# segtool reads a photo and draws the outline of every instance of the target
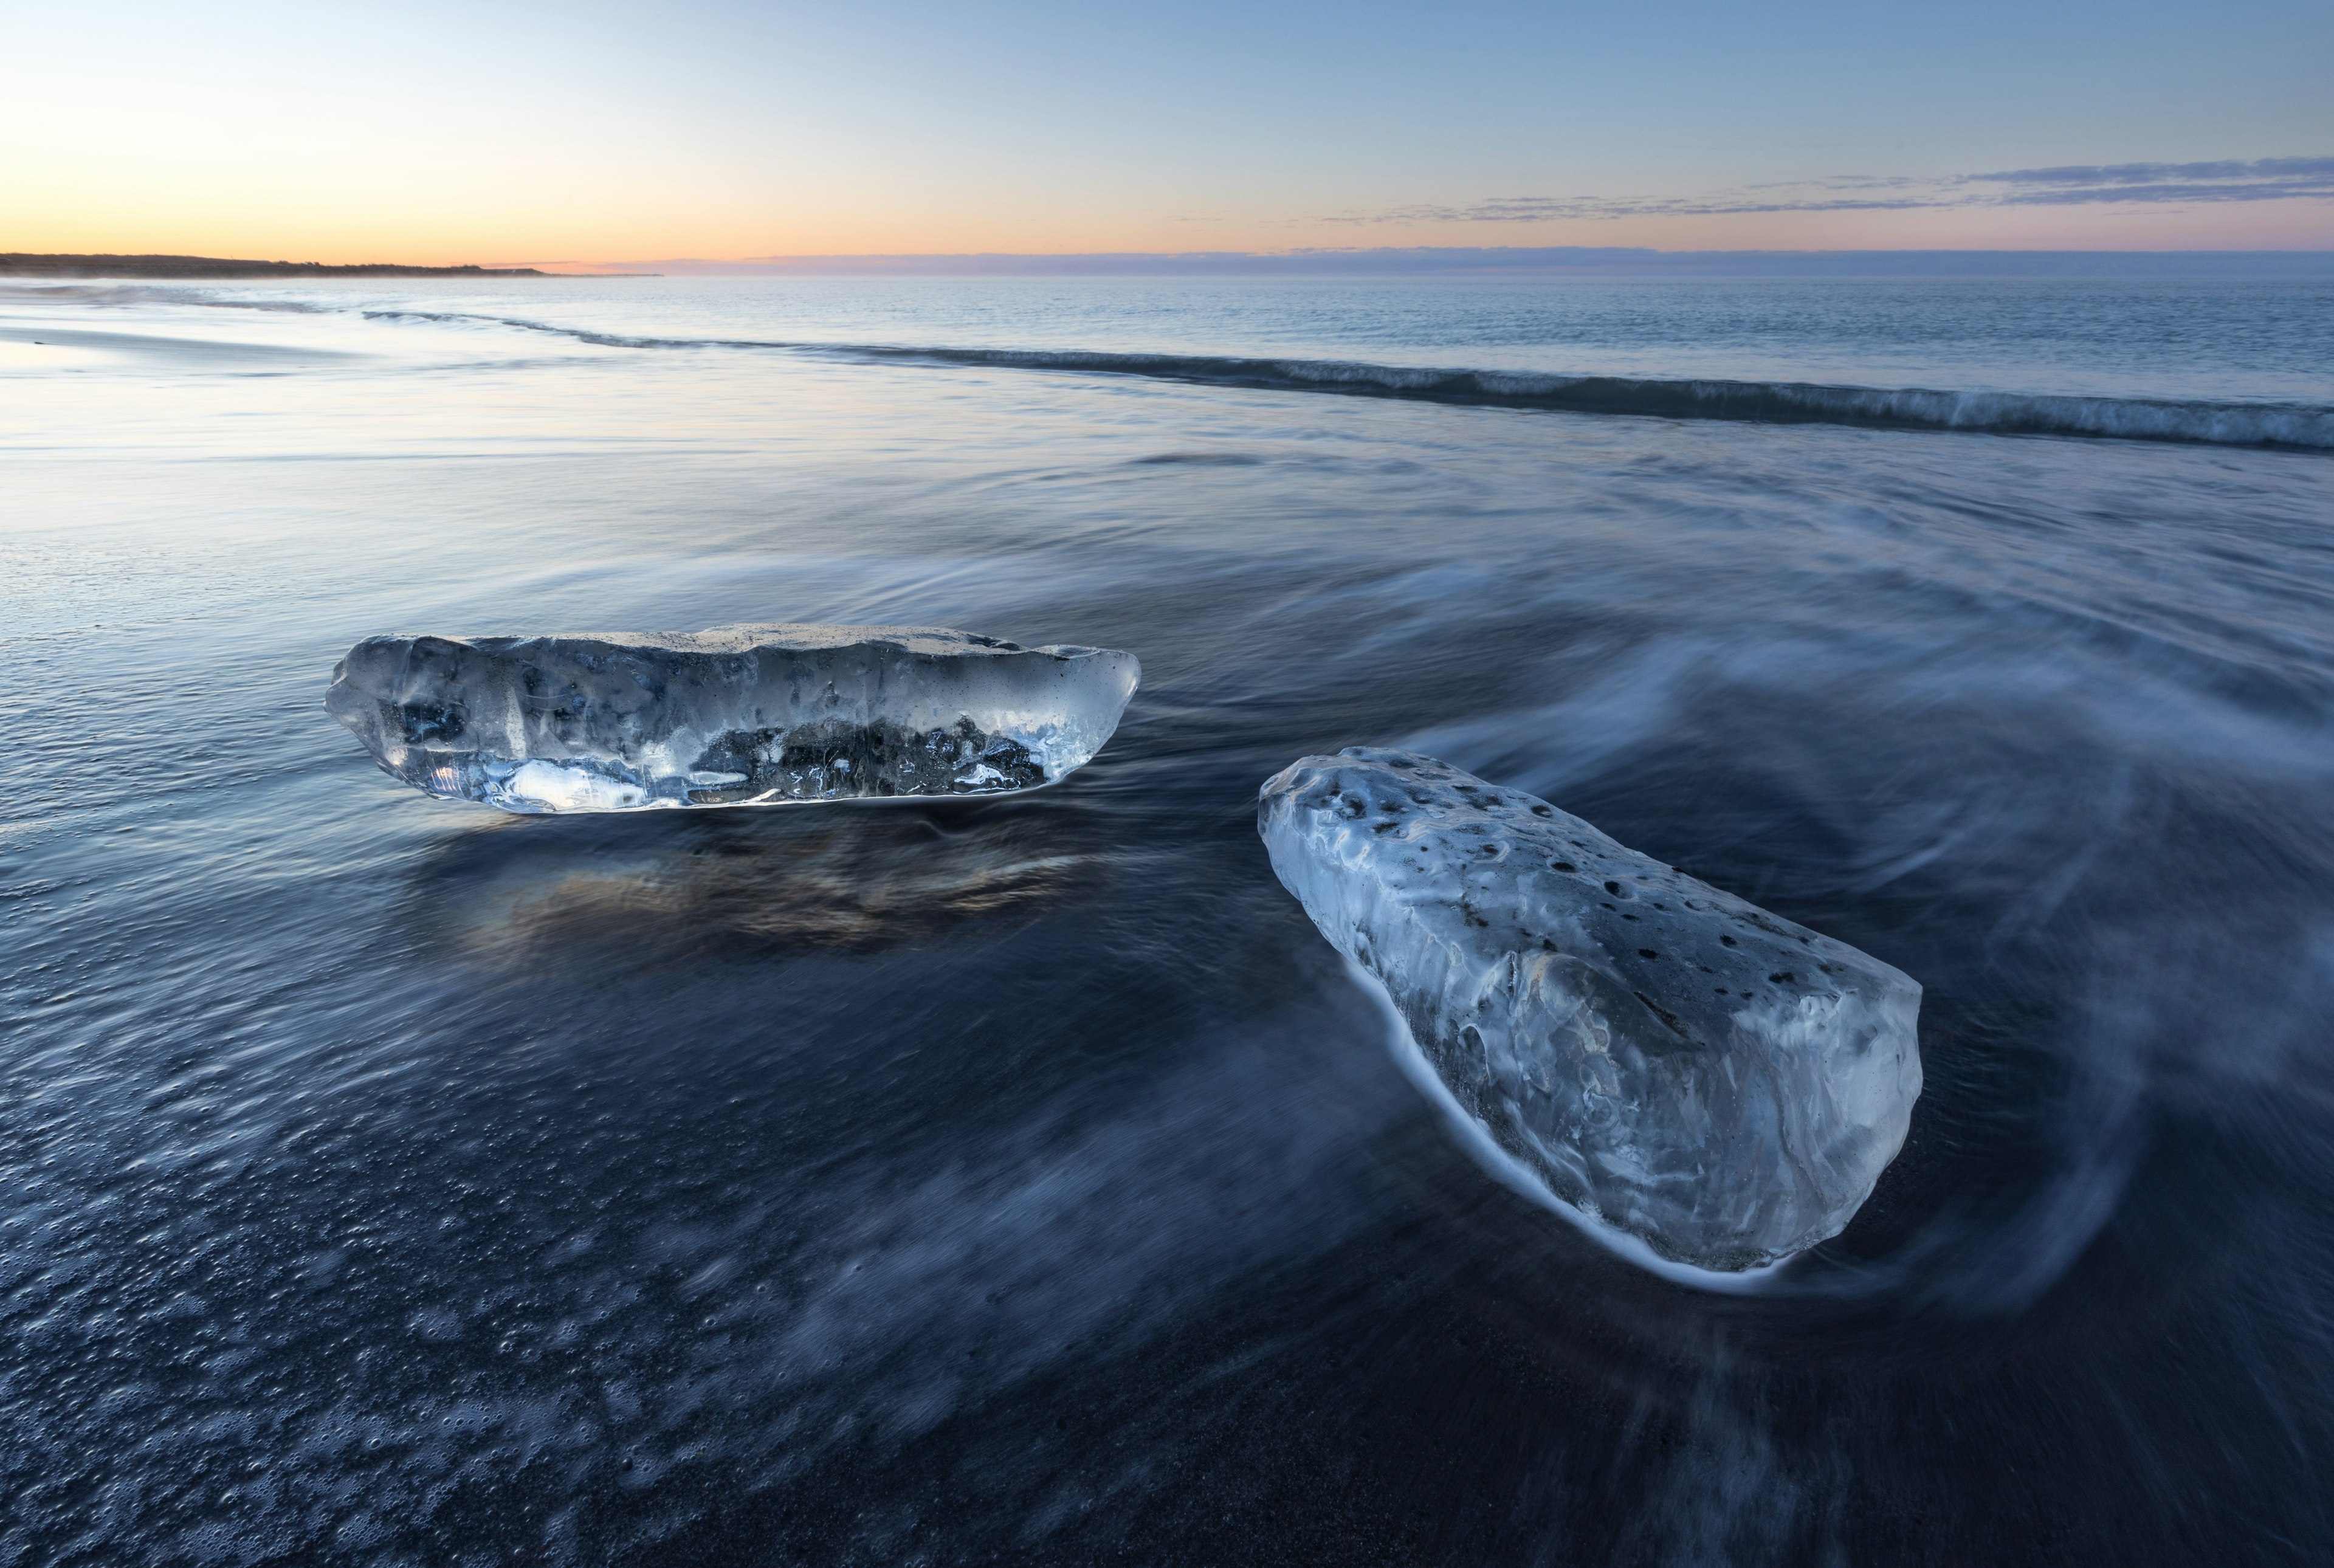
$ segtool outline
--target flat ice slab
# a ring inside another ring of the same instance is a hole
[[[383,636],[360,641],[335,667],[324,707],[362,741],[386,773],[429,793],[533,813],[791,803],[876,797],[991,795],[1055,783],[1090,759],[1110,737],[1139,679],[1139,662],[1127,652],[1074,646],[1030,648],[936,627],[734,625],[695,633],[595,633],[492,637]]]
[[[1641,1240],[1662,1258],[1703,1269],[1738,1271],[1771,1264],[1838,1233],[1902,1145],[1922,1081],[1915,1031],[1921,987],[1900,971],[1653,861],[1545,802],[1413,753],[1352,748],[1299,760],[1262,786],[1259,826],[1278,874],[1330,942],[1383,984],[1430,1067],[1501,1149],[1590,1219]]]

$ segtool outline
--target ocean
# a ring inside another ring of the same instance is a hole
[[[0,1563],[2302,1563],[2334,1552],[2334,283],[1512,278],[1344,280],[596,278],[0,285]],[[1273,877],[1254,828],[1257,786],[1297,756],[1356,744],[1410,746],[1553,802],[1653,856],[1886,960],[1921,981],[1924,1087],[1905,1150],[1847,1231],[1743,1292],[1712,1292],[1647,1273],[1486,1173],[1402,1070],[1382,1012]],[[1059,787],[988,801],[529,819],[428,798],[388,780],[320,706],[334,659],[371,633],[699,628],[745,620],[916,622],[1134,651],[1144,678],[1112,744]]]

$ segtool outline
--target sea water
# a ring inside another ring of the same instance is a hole
[[[9,286],[0,318],[0,1551],[18,1562],[2296,1562],[2334,1549],[2334,287],[2298,283],[632,279]],[[1904,1151],[1844,1234],[1738,1295],[1699,1292],[1637,1268],[1486,1173],[1405,1076],[1382,1011],[1277,883],[1252,826],[1257,784],[1297,756],[1357,744],[1413,747],[1552,802],[1670,864],[1878,957],[1921,982],[1924,1089]],[[420,796],[385,778],[320,707],[333,659],[371,633],[696,628],[765,620],[909,622],[1134,651],[1145,679],[1110,746],[1062,786],[995,803],[534,819]]]

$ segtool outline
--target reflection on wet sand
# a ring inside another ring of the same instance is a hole
[[[533,819],[493,823],[446,842],[416,880],[415,910],[432,941],[485,961],[528,961],[553,948],[604,954],[621,948],[642,957],[734,950],[835,949],[868,952],[992,932],[999,920],[1018,923],[1068,900],[1090,897],[1104,884],[1109,864],[1095,823],[1071,802],[1047,802],[998,808],[850,804],[675,821],[660,818]]]

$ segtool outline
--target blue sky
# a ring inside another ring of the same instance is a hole
[[[1847,5],[797,4],[231,4],[92,5],[19,14],[0,73],[0,249],[171,250],[350,259],[571,260],[847,253],[1253,249],[1421,245],[1651,245],[1666,248],[2334,246],[2334,5],[2317,4]]]

